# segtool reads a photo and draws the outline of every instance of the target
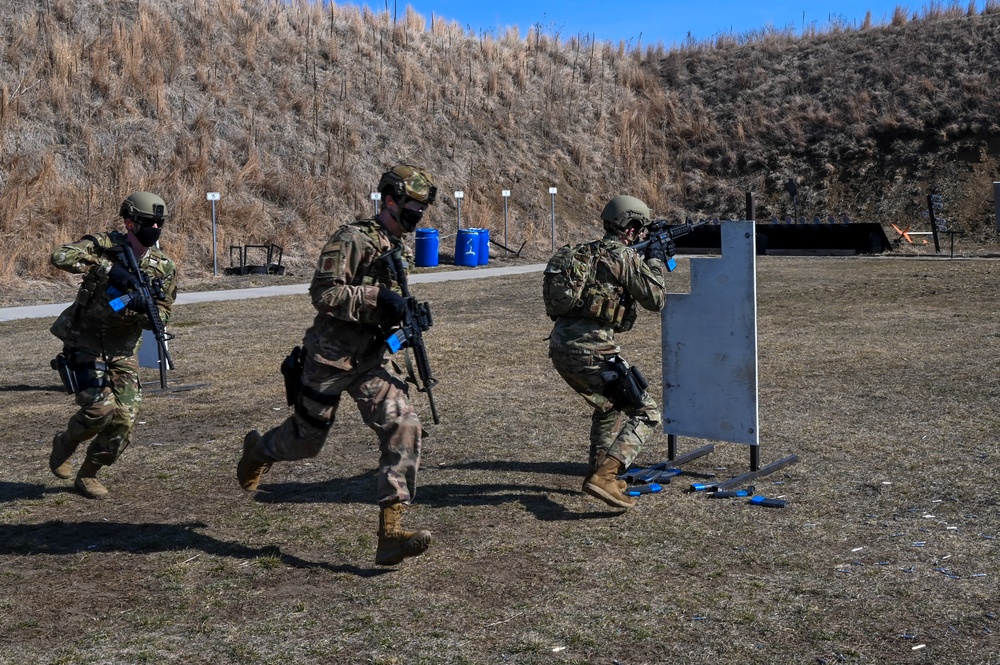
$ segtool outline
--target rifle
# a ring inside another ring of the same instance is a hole
[[[125,261],[125,267],[136,279],[138,294],[143,297],[145,305],[145,312],[151,324],[151,329],[156,340],[159,360],[160,385],[162,390],[167,388],[167,369],[173,369],[174,365],[167,346],[167,341],[174,336],[165,332],[165,325],[160,317],[157,301],[166,299],[160,279],[152,279],[141,269],[130,244],[126,242],[120,246],[120,252]],[[109,303],[113,310],[117,312],[126,307],[132,299],[132,295],[127,293],[114,298]]]
[[[387,338],[386,343],[391,353],[395,353],[401,349],[412,348],[420,382],[417,386],[418,391],[427,393],[434,424],[441,424],[431,389],[438,383],[432,376],[422,333],[432,327],[432,319],[428,302],[419,302],[410,294],[401,254],[401,248],[397,247],[382,255],[388,262],[395,279],[400,286],[401,293],[407,304],[403,318],[397,330]]]
[[[670,225],[667,220],[655,220],[649,225],[647,239],[630,246],[638,252],[644,252],[648,247],[661,248],[663,255],[670,257],[666,262],[668,270],[672,272],[676,267],[676,262],[673,258],[676,249],[674,240],[689,234],[696,228],[709,223],[705,220],[694,223],[685,223],[677,225]]]

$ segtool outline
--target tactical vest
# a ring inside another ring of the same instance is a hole
[[[572,249],[566,248],[553,257],[546,269],[545,297],[547,306],[556,287],[550,286],[548,279],[553,284],[564,282],[571,284],[574,280],[573,275],[583,275],[583,285],[578,294],[572,293],[574,304],[561,316],[590,319],[612,327],[615,332],[623,332],[631,329],[637,317],[637,304],[627,293],[621,283],[619,272],[619,262],[615,261],[614,248],[604,240],[579,245]],[[555,272],[560,270],[571,275],[561,279],[556,277]],[[577,287],[566,286],[575,291]]]
[[[351,223],[349,226],[355,228],[370,241],[374,259],[359,265],[351,283],[354,286],[375,286],[388,288],[399,293],[400,289],[394,278],[391,268],[387,260],[376,258],[386,251],[383,247],[385,243],[386,237],[377,220],[369,219]],[[379,325],[381,322],[377,311],[363,311],[359,318],[360,323],[367,325]]]
[[[91,269],[86,273],[77,294],[76,303],[80,308],[86,308],[91,302],[95,294],[99,294],[101,298],[107,300],[106,294],[109,284],[107,271]],[[127,242],[127,236],[122,233],[115,231],[107,233],[101,233],[84,236],[84,239],[89,240],[95,244],[95,254],[112,261],[107,251],[113,247],[121,245]],[[124,310],[120,314],[120,318],[125,318],[132,313]]]

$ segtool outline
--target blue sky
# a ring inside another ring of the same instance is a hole
[[[375,12],[396,11],[398,16],[403,16],[408,5],[430,22],[431,15],[452,20],[478,33],[489,30],[502,35],[507,26],[517,25],[523,38],[530,27],[539,24],[545,34],[558,34],[565,38],[579,34],[593,34],[599,41],[624,42],[634,47],[640,38],[643,46],[660,42],[666,47],[683,44],[689,33],[698,41],[708,40],[721,33],[738,35],[769,26],[782,29],[790,26],[797,34],[811,25],[822,31],[835,19],[850,25],[860,25],[870,9],[874,23],[888,23],[897,5],[921,14],[928,2],[910,3],[882,0],[818,0],[791,2],[787,0],[773,0],[767,3],[742,0],[700,0],[682,2],[677,0],[577,0],[573,1],[505,0],[498,2],[466,0],[369,0],[365,2],[342,2],[337,4],[365,4]],[[985,0],[976,0],[976,6],[982,11]],[[938,6],[949,6],[950,0],[938,1]],[[969,5],[966,0],[958,4],[964,9]]]

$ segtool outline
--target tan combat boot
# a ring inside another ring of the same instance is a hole
[[[424,553],[429,547],[431,543],[431,534],[428,530],[410,531],[404,531],[400,524],[403,508],[402,503],[396,503],[388,506],[381,507],[378,534],[378,542],[376,554],[376,564],[387,566],[395,565],[401,563],[405,558],[418,556]]]
[[[584,492],[601,500],[614,507],[627,508],[634,507],[636,500],[626,495],[619,485],[617,477],[623,470],[623,464],[613,457],[607,457],[602,463],[598,470],[587,477],[584,482],[583,487]]]
[[[74,484],[77,490],[84,496],[91,499],[106,499],[109,495],[108,491],[96,478],[96,474],[102,465],[94,463],[87,459],[81,465]]]
[[[257,489],[262,475],[271,469],[272,462],[261,458],[260,453],[255,449],[261,438],[260,431],[252,430],[245,435],[243,446],[243,453],[237,467],[237,477],[242,489],[249,491],[253,491]]]
[[[605,455],[602,453],[597,457],[597,461],[592,459],[588,477],[595,474],[601,463],[606,459]],[[628,487],[628,482],[620,478],[616,478],[616,483],[621,493],[625,494]]]
[[[69,461],[76,449],[78,444],[69,441],[66,436],[66,432],[61,432],[54,436],[49,462],[50,470],[58,477],[62,479],[68,479],[72,477],[72,469]]]

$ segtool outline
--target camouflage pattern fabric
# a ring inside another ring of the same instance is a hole
[[[619,412],[608,398],[603,395],[604,383],[600,375],[609,368],[607,359],[622,352],[616,341],[614,325],[598,318],[586,316],[564,316],[557,319],[550,336],[549,357],[560,376],[593,407],[590,441],[590,467],[593,472],[609,454],[627,467],[640,452],[643,443],[661,422],[660,409],[648,392],[644,394],[642,407],[637,409],[630,406]],[[620,300],[627,299],[650,311],[659,311],[664,305],[666,268],[661,261],[654,259],[647,261],[613,235],[608,233],[602,241],[603,252],[594,271],[594,285],[586,287],[594,293],[607,293]],[[617,424],[623,415],[625,423],[618,429]]]
[[[113,464],[127,447],[142,400],[142,395],[137,363],[135,357],[103,357],[107,370],[94,372],[96,380],[104,385],[85,388],[76,393],[75,402],[81,408],[69,420],[65,434],[67,441],[76,444],[93,438],[87,449],[86,458],[92,462],[105,466]],[[72,363],[92,363],[97,360],[91,352],[77,351],[70,356]]]
[[[416,476],[419,465],[422,436],[422,430],[419,418],[407,401],[408,385],[399,367],[388,357],[372,368],[357,364],[352,370],[345,371],[316,360],[311,352],[304,362],[303,385],[325,396],[337,396],[346,391],[355,401],[363,420],[378,435],[380,454],[378,469],[376,502],[383,505],[412,501],[416,491]],[[316,421],[333,422],[338,406],[329,399],[318,400],[310,398],[307,393],[301,397],[301,408],[306,417],[298,410],[280,425],[264,434],[258,445],[258,451],[271,460],[288,461],[314,457],[319,453],[328,436],[329,426],[321,426]]]
[[[258,452],[272,461],[297,460],[317,455],[325,443],[338,406],[337,399],[345,391],[355,400],[363,420],[378,436],[380,452],[376,501],[383,505],[410,501],[414,498],[423,432],[418,416],[408,402],[408,383],[401,369],[387,352],[385,341],[388,333],[379,326],[385,323],[377,309],[378,287],[400,291],[387,262],[378,258],[395,246],[391,238],[373,218],[340,227],[323,247],[309,291],[318,315],[303,337],[306,351],[302,378],[303,392],[298,410],[280,425],[264,434],[257,447]],[[404,256],[413,257],[405,247]]]
[[[135,354],[141,341],[142,329],[151,326],[147,315],[126,309],[116,313],[110,306],[108,272],[112,265],[110,248],[127,241],[124,233],[112,232],[89,236],[78,242],[60,246],[52,253],[51,262],[55,267],[72,273],[85,274],[74,304],[62,312],[49,330],[63,342],[64,350],[73,365],[92,366],[90,386],[83,387],[74,397],[80,410],[70,418],[66,433],[67,440],[75,444],[94,438],[87,450],[87,460],[102,465],[112,465],[128,445],[142,399],[142,393]],[[140,267],[150,278],[162,280],[166,300],[157,303],[164,324],[169,320],[172,305],[176,297],[176,270],[172,261],[158,248],[152,247],[139,259]]]

